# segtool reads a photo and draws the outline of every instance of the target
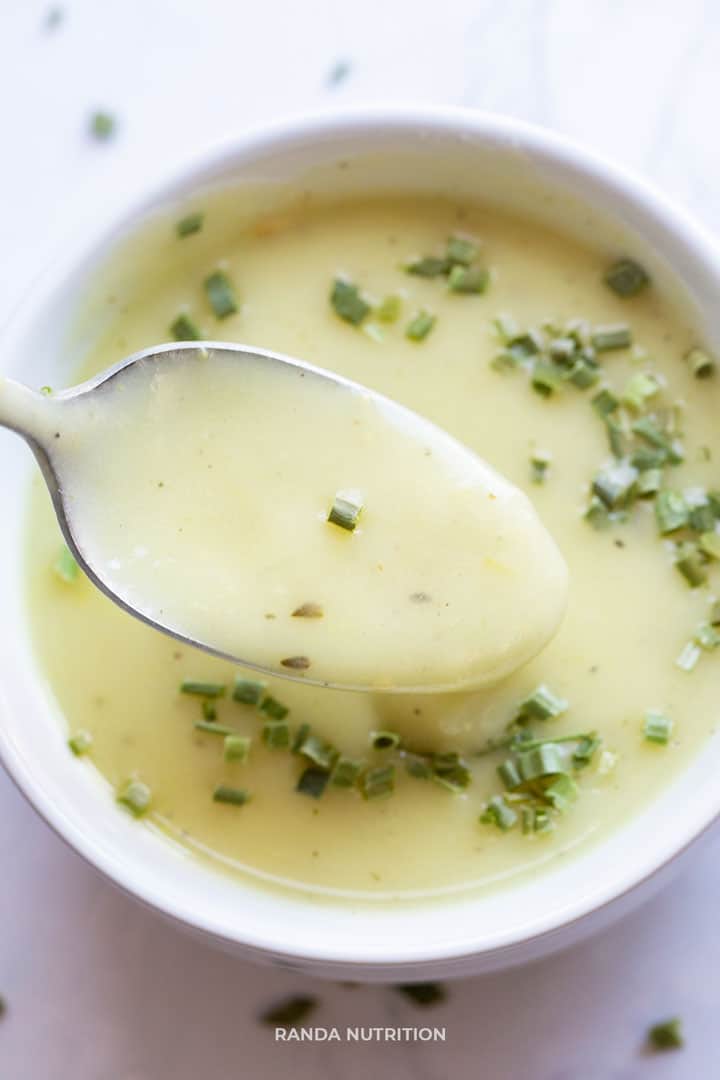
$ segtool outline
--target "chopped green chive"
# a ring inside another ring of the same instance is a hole
[[[510,342],[510,349],[512,353],[519,361],[528,359],[542,352],[543,342],[542,336],[536,331],[533,330],[519,335]]]
[[[289,714],[289,708],[269,695],[263,698],[259,706],[260,711],[273,720],[281,721]],[[245,700],[236,698],[234,694],[235,700]]]
[[[428,982],[424,983],[398,984],[394,988],[397,992],[402,994],[416,1005],[424,1007],[436,1005],[445,1001],[447,996],[445,988],[439,983]]]
[[[68,740],[68,746],[75,756],[81,756],[87,753],[91,746],[93,741],[91,733],[84,729],[80,729],[72,736]]]
[[[310,724],[304,721],[296,730],[291,745],[291,751],[296,754],[300,752],[300,748],[311,729]]]
[[[445,257],[426,256],[411,262],[405,266],[406,272],[412,275],[428,278],[433,278],[445,275],[449,272],[451,265]]]
[[[503,796],[497,794],[488,801],[478,819],[480,824],[490,824],[495,826],[502,831],[506,831],[512,828],[517,821],[518,817],[517,813],[507,804]]]
[[[554,364],[539,360],[535,362],[532,371],[531,380],[531,384],[534,390],[542,396],[547,397],[551,396],[562,384],[562,374]]]
[[[384,797],[389,795],[393,792],[395,783],[395,767],[392,763],[388,765],[367,769],[360,778],[360,790],[365,799]]]
[[[212,700],[204,699],[201,704],[202,714],[205,721],[210,722],[216,721],[217,717],[217,710]]]
[[[53,565],[53,570],[56,576],[66,584],[72,584],[77,581],[79,574],[79,566],[68,547],[64,546],[59,553]]]
[[[675,665],[682,670],[686,672],[692,671],[697,664],[701,656],[701,648],[693,641],[689,641],[683,648],[676,660]]]
[[[95,111],[90,118],[90,132],[93,137],[100,141],[105,141],[111,139],[115,133],[116,127],[116,121],[113,115],[105,111]]]
[[[684,1041],[681,1018],[675,1017],[650,1027],[648,1034],[648,1041],[653,1048],[661,1051],[680,1048],[684,1046]]]
[[[645,715],[643,725],[643,733],[645,740],[662,745],[666,745],[669,741],[673,727],[673,722],[663,714],[653,710],[648,710]]]
[[[152,796],[150,788],[146,784],[139,780],[128,780],[120,790],[117,795],[117,801],[124,806],[136,817],[141,817],[148,809],[150,805]]]
[[[629,380],[622,394],[622,403],[636,412],[642,412],[645,408],[648,401],[657,394],[661,387],[659,382],[651,373],[637,372]]]
[[[530,457],[531,477],[532,482],[536,484],[541,484],[545,482],[549,471],[552,459],[550,452],[542,450],[535,450]]]
[[[180,692],[185,694],[201,696],[207,698],[219,698],[225,696],[226,688],[225,684],[213,682],[206,682],[191,680],[183,680],[180,685]]]
[[[225,736],[223,746],[223,756],[225,761],[229,763],[235,762],[239,763],[243,763],[247,761],[251,744],[251,737],[235,734],[230,734]]]
[[[554,743],[543,743],[533,749],[521,752],[517,757],[517,766],[523,782],[529,782],[551,776],[557,775],[565,771],[562,752]]]
[[[511,737],[510,742],[505,744],[515,751],[526,751],[548,745],[571,743],[579,743],[585,740],[596,740],[596,734],[576,733],[551,737],[534,738],[531,732],[520,730]]]
[[[566,773],[562,773],[543,791],[544,798],[560,813],[566,812],[577,798],[578,794],[578,788],[576,782]]]
[[[627,324],[617,324],[596,327],[591,336],[591,344],[597,352],[628,348],[632,343],[632,334]]]
[[[603,389],[591,399],[591,404],[593,408],[599,416],[605,417],[616,411],[620,404],[618,399],[609,389]]]
[[[395,749],[400,745],[401,739],[400,735],[394,732],[388,731],[370,731],[369,738],[372,748],[376,750],[382,750]]]
[[[702,552],[710,558],[716,560],[720,560],[720,534],[714,531],[702,533],[699,539],[699,546]]]
[[[448,262],[454,266],[458,266],[469,267],[478,254],[478,247],[476,243],[466,238],[457,236],[453,236],[448,239],[446,250],[446,258]]]
[[[646,446],[641,446],[634,450],[630,459],[632,465],[641,472],[653,469],[660,469],[668,462],[667,453],[663,450]]]
[[[201,231],[204,223],[204,212],[197,211],[189,214],[180,219],[176,224],[176,233],[179,238],[184,238]]]
[[[696,588],[704,584],[707,579],[707,573],[705,567],[705,558],[693,542],[684,542],[677,545],[676,552],[675,566],[685,579],[691,588]]]
[[[262,732],[262,738],[264,743],[271,749],[287,749],[290,745],[290,735],[288,723],[284,720],[269,720],[263,725]]]
[[[533,693],[520,703],[516,715],[517,719],[537,719],[543,721],[556,718],[563,714],[568,708],[568,702],[553,693],[544,683],[537,687]]]
[[[636,295],[649,284],[649,276],[642,266],[630,258],[621,258],[612,264],[604,275],[604,280],[607,286],[621,298],[628,298]]]
[[[625,434],[621,423],[616,420],[612,415],[605,417],[605,426],[610,449],[614,457],[619,460],[624,457],[625,451]]]
[[[711,607],[709,618],[710,624],[714,626],[720,626],[720,601],[714,601]]]
[[[687,526],[689,519],[689,513],[687,505],[682,494],[671,489],[664,489],[657,494],[654,505],[657,526],[661,535],[666,535]]]
[[[593,733],[582,737],[579,741],[572,755],[573,762],[577,767],[581,768],[590,764],[597,750],[600,748],[602,740]]]
[[[316,799],[321,797],[324,792],[330,777],[330,772],[315,765],[312,765],[307,767],[299,777],[296,787],[296,791]]]
[[[534,807],[534,814],[533,831],[536,833],[545,833],[551,831],[554,827],[554,823],[548,811],[541,807]]]
[[[339,757],[333,767],[330,780],[333,785],[338,787],[349,788],[354,787],[361,772],[364,766],[362,762],[353,760],[343,757]]]
[[[606,506],[597,496],[593,496],[590,501],[587,509],[584,514],[585,520],[594,528],[598,531],[608,529],[613,523],[615,516],[609,512]]]
[[[715,527],[716,517],[712,507],[707,500],[699,502],[693,500],[694,493],[690,492],[687,497],[687,501],[690,506],[689,521],[689,525],[692,530],[699,533],[704,533],[713,531]]]
[[[238,312],[238,305],[233,284],[225,271],[218,269],[209,275],[204,282],[204,286],[206,294],[215,316],[219,319],[223,319]]]
[[[516,764],[512,759],[507,759],[497,767],[497,773],[506,790],[512,791],[520,787],[523,781]]]
[[[360,515],[363,509],[363,505],[347,495],[336,493],[333,503],[326,520],[330,523],[351,532],[357,527]]]
[[[272,1007],[261,1014],[260,1018],[261,1022],[269,1026],[284,1027],[293,1027],[297,1025],[304,1019],[316,1008],[318,1003],[316,998],[307,996],[294,996]]]
[[[254,680],[238,677],[235,682],[232,696],[234,701],[239,703],[253,705],[260,705],[267,686],[263,681]],[[274,699],[268,698],[271,702]],[[283,717],[287,713],[286,709]]]
[[[361,329],[363,333],[377,344],[381,344],[384,340],[384,333],[380,326],[372,322],[365,322]]]
[[[574,356],[577,349],[577,343],[572,337],[558,337],[550,341],[548,348],[551,358],[564,366],[571,367],[574,361]]]
[[[451,270],[448,279],[448,287],[449,291],[461,294],[481,294],[485,292],[489,283],[489,273],[485,268],[456,265]]]
[[[431,760],[433,781],[453,793],[457,793],[468,787],[472,778],[470,770],[455,751],[443,754],[439,753],[433,754]]]
[[[720,646],[720,632],[711,624],[707,623],[703,623],[697,629],[694,640],[704,651],[711,651]]]
[[[699,348],[692,348],[686,355],[685,359],[688,364],[693,375],[697,378],[706,378],[714,374],[716,369],[716,364],[713,358],[703,350]]]
[[[407,773],[414,778],[419,779],[430,779],[433,775],[433,769],[431,764],[427,757],[422,755],[406,752],[404,755],[404,762]]]
[[[198,326],[190,316],[185,313],[180,313],[170,326],[170,331],[174,340],[179,341],[189,341],[202,340],[204,335]]]
[[[388,295],[374,311],[375,317],[380,321],[384,323],[393,323],[397,321],[401,313],[402,307],[402,301],[400,297],[396,295]]]
[[[634,422],[632,426],[634,432],[653,447],[663,451],[668,461],[673,464],[680,464],[684,457],[681,447],[677,440],[671,439],[658,425],[656,420],[649,416],[645,416]]]
[[[308,731],[300,742],[296,740],[293,746],[294,751],[309,759],[317,766],[327,771],[331,770],[339,754],[330,743],[320,737],[313,734]]]
[[[590,328],[588,323],[584,319],[575,318],[570,320],[565,324],[564,333],[571,338],[581,347],[588,345],[590,338]]]
[[[584,365],[585,359],[581,353],[577,351],[577,343],[571,338],[558,338],[552,340],[546,348],[550,359],[560,370],[563,378],[573,381],[576,377],[575,370],[579,366]]]
[[[356,285],[339,278],[334,281],[330,297],[330,302],[335,312],[340,318],[354,326],[359,326],[371,311],[370,305],[362,298]]]
[[[213,801],[219,803],[237,806],[244,806],[250,799],[250,795],[247,790],[238,788],[224,784],[218,784],[214,790],[212,796]]]
[[[501,373],[507,373],[517,368],[518,362],[514,354],[509,351],[503,351],[495,356],[490,362],[490,367],[494,370]]]
[[[662,470],[658,468],[651,468],[640,473],[637,483],[637,492],[639,498],[657,495],[660,491],[662,484],[663,477]]]
[[[592,483],[592,492],[599,497],[608,509],[615,509],[626,505],[633,495],[639,472],[629,462],[621,461],[614,465],[608,466],[601,470],[595,477]]]
[[[199,720],[194,722],[194,729],[198,731],[216,736],[228,736],[234,734],[233,729],[227,726],[219,724],[215,721],[211,720]]]
[[[506,345],[515,340],[520,336],[520,328],[516,321],[509,315],[502,313],[494,318],[493,322],[498,336],[501,342]]]
[[[579,357],[578,359],[566,376],[566,379],[582,390],[588,389],[599,381],[600,373],[597,364],[592,362],[587,358]]]
[[[417,342],[424,340],[433,328],[436,321],[436,317],[426,311],[419,311],[407,325],[405,331],[405,336],[410,340]]]

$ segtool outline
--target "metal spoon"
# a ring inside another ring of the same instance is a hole
[[[108,420],[114,399],[103,398],[109,391],[130,393],[145,369],[151,377],[178,369],[177,365],[195,364],[197,358],[232,366],[237,362],[280,365],[302,373],[307,389],[313,380],[321,379],[348,393],[373,401],[393,426],[402,428],[402,437],[415,440],[419,446],[446,447],[455,463],[462,454],[490,487],[519,501],[522,519],[540,544],[554,545],[524,497],[487,465],[444,432],[402,406],[326,370],[266,351],[237,344],[203,342],[155,346],[135,354],[81,385],[50,395],[36,392],[23,385],[0,376],[0,425],[17,433],[28,443],[42,470],[63,535],[74,558],[93,584],[123,609],[144,622],[188,644],[218,656],[283,677],[321,685],[363,690],[413,691],[448,690],[450,686],[363,684],[329,678],[313,678],[312,671],[282,670],[252,661],[253,657],[233,655],[215,641],[198,639],[162,619],[164,605],[153,615],[129,602],[104,575],[110,572],[88,549],[87,518],[83,527],[83,507],[66,492],[71,483],[72,455],[60,439],[61,430],[73,434],[70,409],[78,416],[78,402],[91,406]],[[564,603],[564,565],[558,553],[563,569],[557,576],[558,602],[542,629],[543,640],[535,640],[524,663],[555,631]],[[104,444],[94,428],[89,452],[102,454]],[[374,633],[377,627],[362,627],[366,632]],[[184,566],[180,565],[177,576],[182,580]],[[500,663],[508,663],[500,652]]]

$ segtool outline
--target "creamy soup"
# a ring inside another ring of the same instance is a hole
[[[37,404],[51,435],[47,441],[75,540],[89,566],[121,599],[153,620],[230,657],[314,681],[358,687],[409,689],[457,688],[495,681],[534,656],[556,630],[566,602],[567,571],[559,551],[525,495],[440,429],[370,392],[273,358],[192,347],[139,360],[89,392]]]
[[[66,719],[73,747],[96,766],[128,807],[216,865],[297,889],[373,898],[430,895],[510,881],[598,840],[649,804],[705,742],[715,722],[718,615],[713,603],[717,583],[718,379],[685,320],[632,262],[611,266],[613,257],[487,208],[407,197],[302,207],[246,225],[240,194],[210,195],[155,222],[112,261],[113,292],[94,291],[93,314],[104,313],[104,329],[85,359],[84,376],[171,335],[242,341],[299,357],[384,393],[440,425],[527,493],[568,561],[570,586],[567,613],[548,647],[501,682],[471,693],[391,695],[342,692],[257,676],[170,640],[123,613],[74,572],[62,550],[47,496],[37,483],[28,524],[29,603],[37,653]],[[235,291],[237,310],[219,315],[205,284],[219,269]],[[313,591],[296,603],[323,606],[343,599]],[[175,230],[187,211],[202,211],[195,228]],[[444,573],[443,550],[433,552],[432,572]]]

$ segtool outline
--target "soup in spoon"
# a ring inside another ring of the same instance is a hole
[[[47,403],[51,457],[74,542],[92,571],[117,598],[157,624],[222,654],[279,673],[342,686],[395,690],[444,690],[494,682],[533,657],[556,630],[566,603],[567,575],[563,559],[526,495],[445,432],[389,400],[353,384],[277,357],[230,348],[185,346],[140,358],[93,389]]]

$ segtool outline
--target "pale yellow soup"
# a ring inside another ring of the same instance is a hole
[[[249,226],[243,223],[242,193],[205,196],[190,207],[206,212],[203,230],[180,240],[173,223],[187,208],[154,224],[112,263],[121,282],[110,295],[97,292],[106,317],[105,331],[84,359],[82,375],[96,372],[135,350],[166,340],[177,313],[186,309],[209,337],[240,341],[294,355],[379,390],[440,425],[527,492],[568,562],[570,581],[568,610],[557,635],[540,654],[492,689],[449,695],[363,695],[268,679],[267,692],[288,707],[291,732],[304,722],[349,757],[376,765],[396,761],[395,791],[387,797],[364,799],[359,791],[328,786],[317,800],[295,790],[305,763],[287,749],[273,749],[262,743],[263,713],[231,699],[235,667],[173,641],[124,614],[83,579],[68,583],[52,572],[61,540],[40,481],[33,492],[28,527],[28,597],[37,654],[72,733],[82,728],[93,734],[88,757],[115,789],[138,776],[153,792],[147,819],[218,865],[295,888],[373,898],[430,895],[509,881],[608,835],[668,786],[709,736],[715,722],[717,656],[705,651],[689,673],[675,659],[707,615],[718,573],[708,562],[706,585],[692,590],[674,566],[668,540],[659,538],[650,499],[637,504],[628,521],[597,531],[584,518],[591,478],[611,459],[605,429],[589,402],[604,384],[620,393],[633,373],[653,370],[666,383],[650,407],[683,402],[685,463],[666,472],[666,486],[716,487],[718,391],[715,378],[696,380],[682,357],[697,341],[679,313],[652,286],[631,299],[619,299],[602,281],[608,258],[557,234],[484,208],[408,197],[300,207]],[[502,736],[521,702],[542,682],[569,704],[562,716],[531,725],[536,736],[597,731],[603,745],[577,774],[578,796],[566,813],[553,813],[554,829],[530,834],[477,821],[488,800],[504,791],[496,770],[505,753],[476,756],[473,752]],[[602,382],[587,391],[565,383],[549,398],[534,392],[525,370],[500,371],[490,364],[502,347],[492,320],[506,311],[524,328],[582,317],[594,325],[628,322],[636,346],[601,353]],[[444,278],[427,280],[405,273],[403,263],[415,256],[443,251],[447,236],[459,232],[478,238],[491,281],[484,295],[451,294]],[[369,732],[396,731],[411,750],[461,751],[473,781],[459,793],[407,774],[397,750],[369,750]],[[247,763],[224,762],[222,738],[196,730],[202,699],[178,692],[183,678],[226,683],[229,693],[217,702],[217,722],[253,737]],[[402,296],[398,322],[384,325],[371,314],[361,329],[341,320],[328,302],[333,279],[343,274],[359,285],[373,304],[389,294]],[[218,322],[207,305],[201,282],[220,263],[235,282],[241,301],[240,313]],[[674,721],[667,746],[643,738],[643,717],[654,708]],[[420,308],[438,319],[423,341],[408,340],[404,329]],[[220,783],[251,793],[245,806],[212,801]],[[532,483],[530,457],[540,449],[553,455],[543,483]]]

